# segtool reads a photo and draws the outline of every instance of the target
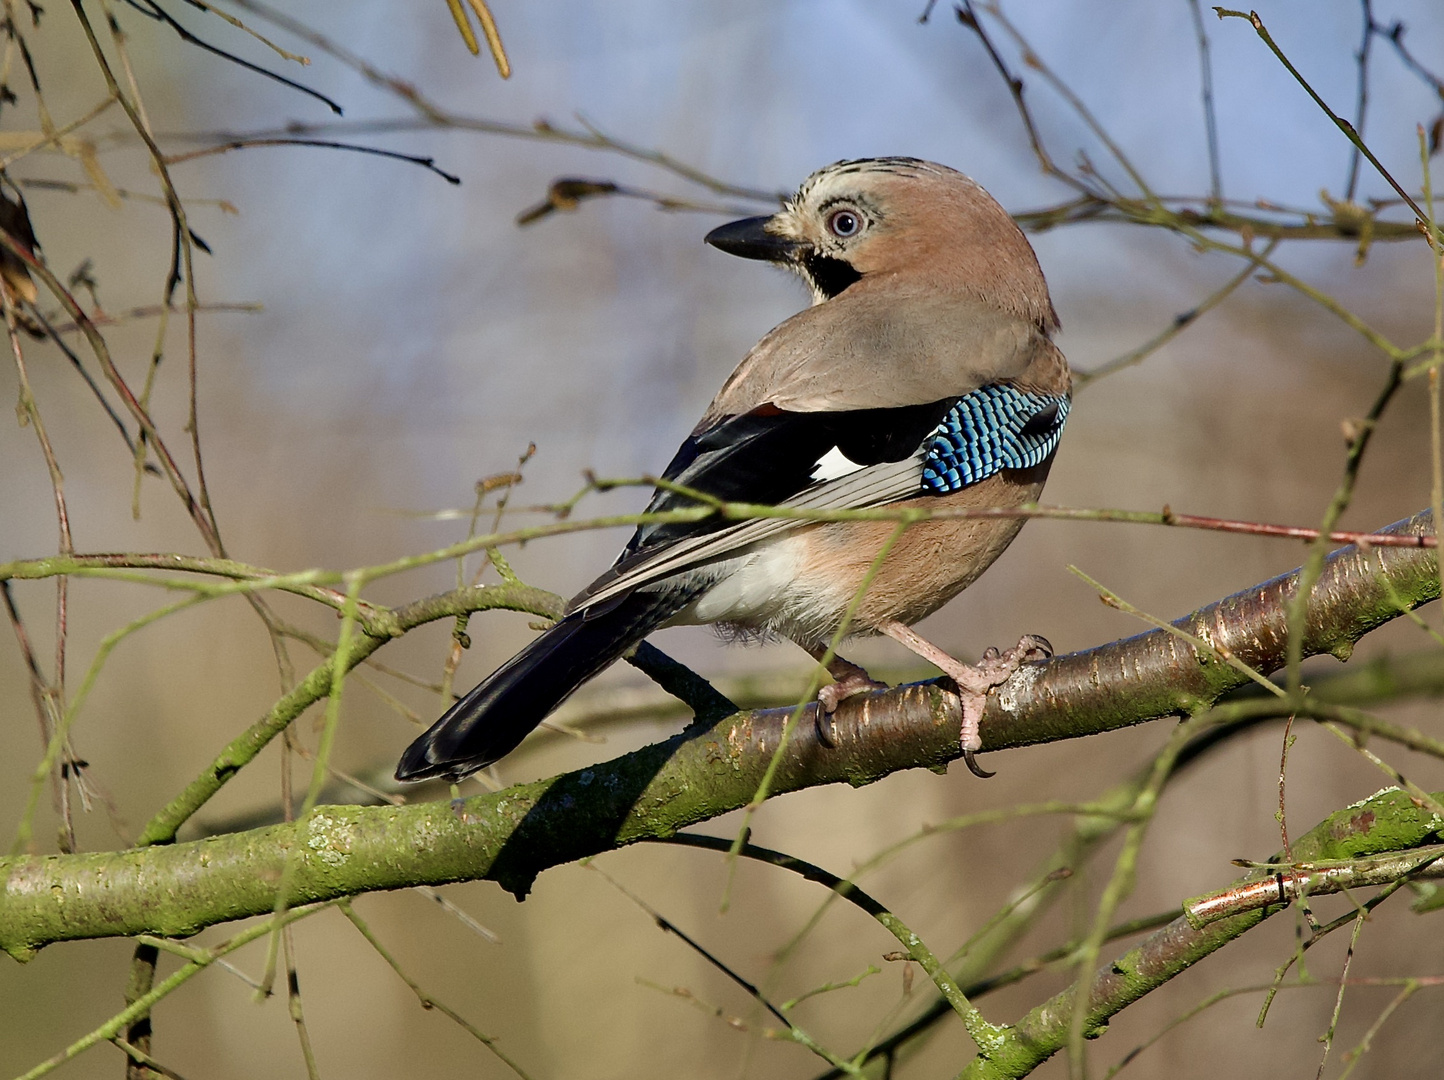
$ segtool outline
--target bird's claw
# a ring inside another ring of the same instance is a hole
[[[832,715],[843,700],[857,694],[888,689],[888,684],[872,679],[862,668],[848,664],[849,669],[833,682],[818,691],[817,698],[819,705],[816,721],[818,733],[823,744],[829,747],[837,746],[836,733]]]
[[[836,711],[837,706],[845,699],[860,693],[889,689],[888,684],[873,679],[860,669],[849,673],[842,678],[820,689],[817,696],[823,711],[829,715]]]
[[[965,748],[962,751],[962,757],[969,771],[978,778],[985,779],[995,776],[996,772],[982,768],[977,762],[974,750]]]
[[[981,749],[980,724],[988,694],[993,689],[1006,683],[1024,663],[1051,658],[1053,654],[1052,645],[1039,635],[1023,635],[1015,647],[1002,652],[995,648],[987,648],[976,667],[956,662],[944,669],[958,688],[962,718],[960,742],[964,763],[974,775],[984,778],[996,775],[978,766],[975,755]]]

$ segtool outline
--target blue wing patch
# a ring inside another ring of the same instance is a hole
[[[1005,469],[1029,468],[1040,464],[1052,453],[1060,438],[1070,403],[1068,397],[1024,392],[1006,385],[988,385],[966,395],[955,404],[923,446],[922,488],[935,495],[951,494]]]

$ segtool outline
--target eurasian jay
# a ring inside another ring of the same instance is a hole
[[[647,513],[697,506],[679,487],[725,500],[808,511],[906,506],[930,511],[1019,506],[1039,497],[1070,407],[1071,374],[1050,336],[1059,324],[1034,252],[1007,212],[973,180],[949,168],[909,157],[842,161],[812,174],[778,213],[720,226],[705,241],[727,253],[776,263],[798,273],[813,292],[813,304],[770,331],[744,358],[668,465]],[[774,517],[737,520],[713,515],[693,522],[641,524],[611,568],[569,603],[562,618],[455,704],[404,752],[397,779],[461,778],[505,756],[565,698],[661,626],[708,623],[745,636],[785,636],[821,660],[886,543],[895,540],[853,612],[849,633],[890,635],[952,677],[964,702],[961,749],[975,773],[982,702],[1026,660],[1049,655],[1047,641],[1028,635],[1004,655],[990,649],[976,668],[959,662],[909,629],[976,580],[1016,536],[1023,518],[939,516],[913,523],[898,537],[894,520],[812,521]],[[836,681],[819,695],[828,714],[844,696],[883,686],[837,656],[827,668]]]

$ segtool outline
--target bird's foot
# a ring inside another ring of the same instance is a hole
[[[975,754],[981,749],[980,724],[988,694],[993,689],[1006,683],[1024,663],[1049,658],[1054,654],[1050,643],[1038,635],[1023,635],[1015,647],[1001,652],[995,648],[988,648],[977,665],[965,664],[925,640],[903,624],[894,622],[878,626],[881,630],[942,670],[955,683],[959,695],[962,718],[960,744],[965,764],[974,775],[985,778],[995,775],[978,765]]]
[[[889,689],[888,684],[871,678],[865,670],[846,661],[842,663],[852,669],[839,677],[834,673],[834,682],[820,689],[817,696],[825,713],[832,714],[843,700],[860,693]]]
[[[873,679],[865,669],[835,654],[826,662],[826,669],[834,681],[818,690],[817,699],[820,705],[817,715],[818,733],[826,746],[836,746],[835,732],[832,721],[832,715],[843,700],[861,693],[889,689],[888,684]],[[804,647],[820,663],[827,652],[827,646],[818,645]]]
[[[1001,652],[995,648],[986,649],[978,665],[966,665],[952,658],[952,664],[942,668],[958,687],[962,713],[960,740],[964,761],[973,774],[985,778],[994,775],[977,764],[975,754],[981,749],[980,724],[988,694],[993,689],[1006,683],[1025,662],[1047,659],[1054,654],[1051,645],[1046,639],[1036,635],[1023,635],[1015,647]]]
[[[825,667],[834,682],[820,689],[817,696],[824,713],[829,715],[834,712],[841,701],[856,694],[889,688],[888,684],[873,679],[864,668],[835,654],[826,660]],[[819,644],[801,646],[821,664],[828,653],[828,645]]]

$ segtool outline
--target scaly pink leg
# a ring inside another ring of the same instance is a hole
[[[978,666],[967,665],[927,641],[910,628],[897,621],[878,624],[877,629],[898,641],[919,656],[933,664],[951,678],[958,687],[962,714],[960,741],[963,757],[970,771],[981,778],[995,775],[979,767],[974,756],[981,748],[980,723],[989,690],[1006,683],[1024,662],[1049,658],[1053,648],[1043,637],[1025,634],[1014,648],[1001,653],[995,648],[988,648]]]

